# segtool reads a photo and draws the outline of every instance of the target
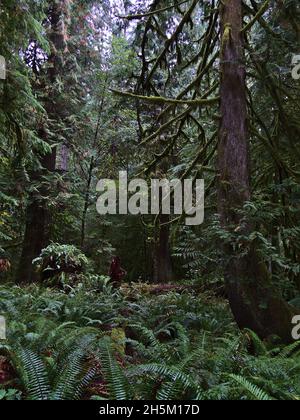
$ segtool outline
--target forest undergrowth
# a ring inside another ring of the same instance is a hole
[[[149,285],[124,285],[121,290],[114,290],[108,283],[105,277],[88,276],[84,282],[63,291],[37,286],[24,287],[4,286],[0,287],[0,313],[6,313],[8,323],[7,340],[1,340],[0,361],[0,400],[68,400],[72,399],[187,400],[296,400],[300,398],[300,341],[285,347],[276,344],[276,336],[268,342],[262,342],[251,330],[240,332],[234,323],[227,301],[207,293],[200,294],[182,290],[164,291]]]

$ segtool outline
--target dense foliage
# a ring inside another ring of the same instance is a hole
[[[170,292],[156,296],[154,287],[136,286],[113,292],[105,278],[90,277],[87,281],[88,286],[81,284],[67,294],[34,286],[25,289],[1,287],[0,292],[0,311],[7,314],[10,325],[7,342],[1,345],[0,367],[1,379],[5,378],[6,392],[1,394],[3,399],[53,399],[58,400],[83,398],[126,399],[252,399],[256,400],[285,399],[292,400],[299,399],[299,342],[285,348],[275,343],[264,343],[251,331],[239,332],[234,324],[227,303],[208,295],[196,296],[188,292]]]
[[[295,400],[300,398],[299,365],[300,348],[291,331],[300,307],[300,127],[299,123],[300,103],[300,8],[298,0],[146,0],[2,0],[0,6],[0,65],[5,59],[6,77],[0,77],[0,316],[7,320],[7,340],[0,340],[0,400],[136,399],[231,400]],[[127,172],[129,180],[138,177],[149,183],[153,179],[205,179],[205,221],[199,226],[185,226],[184,215],[164,215],[160,207],[158,215],[99,215],[96,209],[98,180],[117,179],[120,171]],[[109,266],[116,255],[121,266],[122,287],[115,283]]]

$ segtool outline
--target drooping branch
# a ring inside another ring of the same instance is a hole
[[[298,124],[293,124],[286,112],[286,111],[283,105],[281,97],[278,91],[279,90],[276,84],[272,75],[268,71],[265,63],[259,63],[255,58],[255,54],[252,48],[248,45],[245,46],[249,52],[252,61],[255,66],[258,73],[265,81],[266,87],[268,90],[270,95],[274,101],[279,111],[279,118],[286,134],[287,134],[287,138],[295,155],[298,158],[300,158],[300,154],[298,149],[295,145],[294,140],[295,136],[300,136],[300,128]]]
[[[201,39],[203,40],[201,47],[198,53],[183,66],[182,70],[187,69],[191,65],[198,62],[201,57],[203,57],[203,59],[199,66],[197,73],[198,74],[205,66],[209,57],[209,53],[213,50],[215,44],[218,38],[218,32],[216,31],[219,14],[218,9],[210,15],[209,20],[209,24],[206,31]],[[213,33],[216,33],[215,42],[214,40],[212,47],[211,45],[213,38]]]
[[[166,147],[160,154],[156,154],[154,158],[150,164],[148,164],[147,168],[143,171],[145,174],[149,174],[151,170],[157,166],[162,160],[168,156],[175,146],[178,138],[182,134],[182,130],[186,120],[184,118],[180,123],[180,125],[176,133],[171,138],[168,145]]]
[[[284,43],[288,46],[290,47],[291,46],[289,41],[282,37],[280,32],[275,32],[262,16],[260,16],[257,20],[263,29],[273,37],[280,40],[280,41]],[[259,9],[258,6],[254,0],[251,0],[251,3],[254,8],[254,10],[249,7],[246,3],[243,3],[243,6],[246,12],[254,16],[257,14]]]
[[[216,52],[206,66],[196,78],[175,98],[178,100],[180,100],[186,95],[196,86],[200,83],[203,78],[208,72],[209,70],[217,59],[219,55],[219,52]],[[173,109],[174,105],[175,104],[170,104],[166,109],[162,111],[158,118],[158,120],[162,119],[165,115],[167,113]],[[209,91],[213,90],[213,91],[219,86],[219,82],[218,80]],[[202,97],[207,97],[209,93],[205,93]]]
[[[191,108],[188,108],[188,109],[176,116],[162,125],[161,126],[158,130],[151,135],[149,136],[141,142],[141,145],[143,145],[155,139],[156,138],[168,128],[174,124],[174,123],[183,119],[186,118],[191,111]]]
[[[165,44],[165,46],[163,50],[157,58],[149,74],[144,83],[146,87],[152,79],[153,75],[164,59],[169,49],[173,44],[181,33],[185,25],[190,21],[192,13],[193,13],[198,3],[198,0],[193,0],[192,4],[183,17],[181,21],[175,31]]]
[[[186,171],[181,178],[182,181],[188,177],[199,162],[200,159],[203,155],[218,137],[218,131],[215,131],[210,140],[206,143],[204,147],[201,147],[200,151],[197,154],[195,158],[189,166]],[[208,164],[215,154],[215,153],[217,149],[218,143],[217,140],[211,152],[205,159],[202,166],[201,167],[202,170],[205,165],[209,165]]]
[[[270,4],[270,0],[266,0],[257,13],[251,21],[242,29],[242,33],[245,33],[249,31],[253,26],[264,14],[268,9]]]

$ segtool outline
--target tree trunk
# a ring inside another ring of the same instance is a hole
[[[157,225],[155,227],[155,234],[153,268],[153,279],[154,283],[159,284],[164,284],[172,282],[174,280],[173,267],[171,255],[170,236],[170,215],[159,214]],[[164,174],[166,174],[170,166],[169,159],[164,159],[160,164],[158,170],[157,176],[160,177]],[[160,191],[160,204],[163,198],[162,191]]]
[[[244,37],[242,33],[242,0],[225,0],[221,7],[222,46],[221,51],[221,118],[219,138],[218,160],[220,177],[219,188],[219,208],[222,225],[227,230],[236,231],[245,236],[251,234],[252,227],[243,221],[238,211],[251,198],[249,141],[247,122],[246,73],[244,62]],[[266,338],[272,335],[276,335],[286,342],[291,341],[291,335],[293,311],[276,292],[273,288],[269,272],[256,251],[255,244],[250,244],[248,254],[241,257],[231,245],[227,247],[227,255],[231,258],[225,270],[225,278],[228,296],[233,313],[239,327],[252,329],[262,338]]]
[[[155,240],[154,259],[154,276],[153,280],[155,284],[166,283],[172,282],[174,280],[172,262],[171,256],[170,239],[170,228],[167,223],[171,220],[168,215],[160,215],[160,224],[157,228],[157,232]]]
[[[38,192],[34,192],[29,199],[30,202],[26,211],[26,223],[22,253],[16,278],[16,283],[29,283],[38,280],[38,276],[32,265],[32,260],[39,256],[43,248],[48,246],[50,238],[51,215],[46,202],[50,192],[42,183],[42,177],[48,173],[52,173],[55,171],[56,157],[56,152],[54,148],[52,153],[45,155],[41,162],[43,169],[40,171],[32,174],[32,181],[38,182],[42,185]],[[63,105],[59,103],[59,94],[56,87],[57,78],[63,73],[64,62],[65,56],[68,52],[67,47],[67,35],[68,23],[70,18],[69,11],[69,0],[55,1],[51,2],[49,13],[49,20],[51,28],[49,31],[49,41],[51,48],[51,53],[48,60],[49,68],[45,83],[49,92],[45,98],[44,103],[44,107],[48,115],[49,126],[51,126],[51,121],[56,121],[62,119],[64,110]],[[50,144],[45,126],[40,129],[39,135],[44,141]]]

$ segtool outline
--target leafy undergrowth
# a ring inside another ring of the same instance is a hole
[[[300,342],[286,348],[278,348],[262,342],[250,331],[240,333],[233,322],[227,303],[222,300],[203,294],[199,296],[192,292],[179,290],[163,290],[162,294],[152,294],[150,286],[136,285],[117,292],[95,278],[65,292],[31,286],[27,288],[0,287],[0,313],[7,318],[7,340],[1,340],[0,359],[0,399],[62,400],[83,399],[181,399],[235,400],[250,399],[264,400],[275,399],[298,399],[300,395]]]

